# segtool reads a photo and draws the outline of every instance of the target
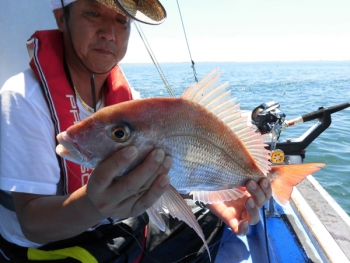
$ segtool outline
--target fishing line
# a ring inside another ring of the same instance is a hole
[[[271,263],[270,254],[270,252],[268,244],[267,226],[266,218],[265,207],[266,206],[263,206],[262,209],[263,218],[264,228],[264,233],[265,241],[266,251],[268,259],[268,262]]]
[[[194,77],[196,82],[198,83],[198,80],[195,68],[195,64],[192,58],[192,57],[188,41],[185,29],[183,20],[179,4],[178,0],[177,0],[177,4],[179,12],[180,17],[182,24],[184,34],[188,50],[192,65],[191,68],[192,66]]]
[[[135,21],[134,24],[145,46],[147,51],[153,62],[170,96],[175,97],[175,93],[174,93],[161,68],[159,63],[156,58],[156,57],[153,52],[151,47],[148,42],[146,37],[143,32],[139,22]],[[188,41],[182,16],[179,4],[177,0],[177,4],[182,24],[183,31],[185,36],[187,47],[192,65],[193,72],[195,80],[198,84],[198,80],[197,75],[195,68],[195,62],[193,61]]]
[[[147,253],[143,248],[139,241],[138,240],[132,233],[125,229],[119,224],[117,224],[118,227],[128,234],[134,238],[137,244],[140,248],[143,253],[147,258],[151,260],[155,263],[163,263],[165,262],[160,262],[154,259],[150,256]],[[221,242],[225,242],[231,238],[234,234],[233,232],[224,240],[223,240],[220,238],[219,240],[208,246],[210,248],[216,245]],[[196,254],[198,251],[189,254],[175,261],[168,263],[176,263],[181,262],[181,261],[189,256]]]
[[[73,175],[75,175],[73,176],[80,180],[81,178],[81,176],[74,173],[74,172],[68,165],[67,168],[72,174]]]
[[[134,24],[145,46],[147,51],[153,62],[163,82],[170,96],[175,97],[175,94],[172,89],[171,86],[167,80],[167,79],[161,68],[159,63],[156,58],[156,57],[153,52],[151,47],[148,42],[146,36],[145,36],[139,23],[140,22],[134,21]]]

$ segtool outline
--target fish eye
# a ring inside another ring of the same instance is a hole
[[[114,127],[111,132],[111,136],[115,141],[120,142],[124,142],[129,139],[130,135],[130,131],[128,127],[126,126],[122,126],[124,127],[116,126],[118,127]]]

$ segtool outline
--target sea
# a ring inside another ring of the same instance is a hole
[[[241,104],[241,109],[251,111],[262,104],[273,101],[280,104],[280,108],[286,115],[286,121],[317,110],[321,107],[325,108],[344,103],[350,102],[350,61],[344,62],[321,62],[258,62],[254,63],[232,62],[219,62],[195,63],[193,67],[191,63],[163,63],[156,67],[154,64],[121,64],[131,86],[141,93],[141,97],[170,97],[164,83],[168,83],[176,96],[180,96],[189,85],[195,82],[195,76],[199,80],[214,69],[222,72],[221,82],[229,82],[228,88],[232,91],[231,96],[237,98],[237,102]],[[321,162],[328,165],[313,175],[317,180],[345,211],[350,216],[350,107],[332,114],[332,124],[306,148],[306,156],[303,162]],[[318,121],[315,120],[292,126],[282,131],[280,137],[282,141],[287,138],[299,138]]]

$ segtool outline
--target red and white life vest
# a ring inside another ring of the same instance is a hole
[[[64,66],[63,36],[61,32],[57,30],[48,30],[46,31],[38,31],[34,33],[27,43],[29,52],[31,57],[30,65],[42,87],[50,109],[53,123],[55,127],[56,135],[65,130],[70,126],[80,121],[78,109],[74,92],[70,84],[65,71]],[[125,101],[132,100],[132,95],[127,81],[122,71],[119,66],[115,66],[111,71],[106,80],[105,97],[105,105],[108,106]],[[91,171],[83,166],[71,162],[57,156],[61,169],[61,174],[64,185],[63,193],[68,194],[73,192],[86,184]]]

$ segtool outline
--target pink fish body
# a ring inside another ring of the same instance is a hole
[[[188,216],[188,209],[180,208],[179,203],[185,202],[178,194],[192,194],[194,200],[206,203],[216,203],[239,198],[245,193],[235,187],[244,185],[248,179],[258,181],[266,176],[271,182],[275,199],[281,204],[285,204],[289,200],[293,186],[298,183],[308,175],[318,170],[324,163],[280,166],[270,166],[269,157],[269,151],[265,149],[263,138],[248,125],[246,119],[241,116],[239,105],[235,104],[235,99],[230,99],[230,91],[225,91],[227,84],[221,85],[216,84],[219,77],[214,71],[209,74],[199,83],[188,88],[181,98],[151,98],[126,102],[104,108],[85,120],[69,128],[57,136],[60,145],[56,149],[58,154],[72,161],[90,167],[95,167],[101,162],[116,151],[130,145],[136,146],[139,152],[138,157],[123,173],[126,173],[142,162],[148,153],[155,148],[160,148],[173,158],[173,164],[169,174],[171,187],[152,208],[147,210],[151,220],[164,230],[165,226],[159,214],[165,207],[174,216],[185,222],[195,229],[204,242],[204,236],[193,215]]]

